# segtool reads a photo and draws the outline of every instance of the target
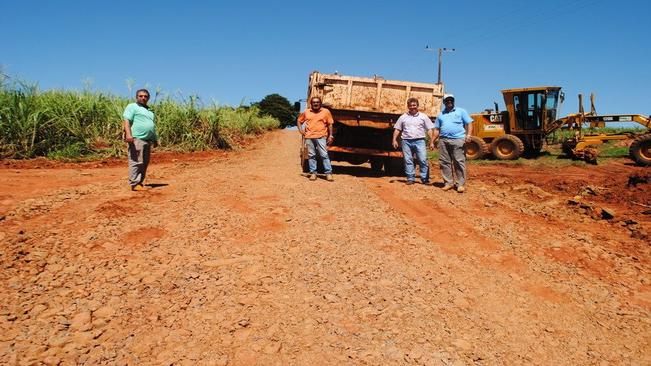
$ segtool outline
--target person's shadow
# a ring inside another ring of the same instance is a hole
[[[149,184],[145,184],[145,186],[153,189],[156,188],[164,187],[170,185],[166,183],[151,183]]]

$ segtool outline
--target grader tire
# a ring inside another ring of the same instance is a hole
[[[638,165],[643,166],[651,166],[651,134],[646,134],[638,137],[634,140],[629,149],[629,155]]]
[[[482,139],[476,136],[471,136],[471,141],[465,144],[465,148],[466,158],[469,160],[475,160],[480,159],[486,156],[490,151],[488,144]]]
[[[575,139],[571,138],[570,139],[566,139],[562,144],[562,150],[565,155],[571,158],[575,158],[574,151],[577,145],[577,141]]]
[[[491,145],[491,150],[493,154],[497,159],[502,160],[514,160],[519,158],[522,154],[524,150],[524,145],[522,141],[516,136],[507,134],[499,137],[494,140]]]

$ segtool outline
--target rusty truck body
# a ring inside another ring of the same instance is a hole
[[[330,159],[334,161],[345,161],[352,164],[370,163],[373,170],[379,172],[383,169],[390,174],[398,174],[402,173],[403,159],[402,151],[392,148],[392,139],[393,127],[399,116],[405,112],[407,99],[413,97],[419,100],[420,110],[432,118],[436,117],[441,109],[443,93],[443,85],[441,84],[388,80],[378,77],[360,77],[335,74],[325,74],[315,71],[309,75],[308,92],[308,107],[310,98],[317,96],[321,98],[323,105],[331,111],[334,121],[334,142],[327,147]],[[307,168],[307,150],[303,144],[301,151],[301,162],[304,172]]]

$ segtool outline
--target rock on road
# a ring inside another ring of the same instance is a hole
[[[648,241],[630,235],[626,227],[592,220],[566,206],[564,199],[528,184],[515,189],[471,176],[468,193],[443,192],[434,186],[405,186],[401,177],[374,177],[364,168],[336,164],[335,182],[307,180],[298,169],[299,134],[279,130],[265,136],[246,150],[211,159],[157,163],[154,155],[146,192],[131,192],[126,189],[126,168],[5,170],[0,171],[0,353],[0,364],[154,364],[267,365],[362,364],[467,365],[538,364],[542,365],[651,364],[651,301]]]

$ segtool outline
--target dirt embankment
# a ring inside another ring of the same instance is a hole
[[[127,191],[124,166],[92,167],[78,166],[32,169],[8,166],[0,174],[0,363],[166,364],[413,364],[417,365],[586,364],[651,364],[651,279],[649,272],[650,195],[649,182],[628,183],[631,176],[645,177],[648,171],[619,162],[605,166],[539,169],[510,166],[472,166],[468,193],[443,192],[435,186],[404,185],[401,177],[372,177],[366,168],[336,165],[336,182],[309,181],[299,174],[297,134],[276,131],[246,151],[193,158],[154,159],[146,192]]]

